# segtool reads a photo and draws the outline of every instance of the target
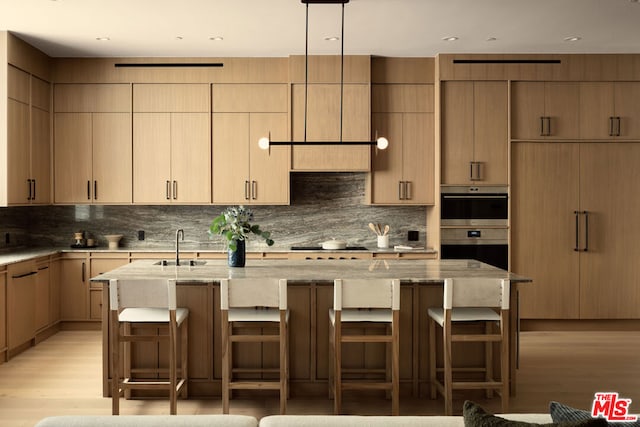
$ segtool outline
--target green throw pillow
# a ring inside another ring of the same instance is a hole
[[[551,427],[555,426],[564,427],[602,427],[607,426],[605,419],[592,418],[583,421],[542,424],[530,423],[519,421],[513,421],[502,418],[489,413],[480,406],[470,401],[465,401],[463,408],[464,427],[523,427],[546,426]]]
[[[582,421],[583,420],[593,419],[589,411],[574,408],[555,401],[550,401],[550,414],[554,422]],[[606,426],[625,427],[640,427],[640,421],[633,422],[608,422]]]

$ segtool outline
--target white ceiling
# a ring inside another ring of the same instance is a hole
[[[0,0],[0,30],[9,30],[54,57],[73,57],[180,56],[208,57],[285,56],[304,53],[305,21],[305,5],[298,0]],[[434,56],[439,53],[640,53],[640,3],[632,0],[351,0],[345,7],[344,53],[389,56]],[[340,35],[340,5],[309,5],[309,54],[340,54],[340,42],[325,41],[323,37]],[[442,41],[447,35],[460,37],[455,43]],[[582,37],[578,42],[563,41],[570,36]],[[210,41],[213,36],[224,36],[224,41]],[[96,37],[109,37],[110,41],[97,41]]]

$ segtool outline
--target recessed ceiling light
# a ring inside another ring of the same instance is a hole
[[[564,38],[564,41],[573,42],[581,40],[581,37],[577,36],[572,36]]]
[[[498,39],[495,37],[489,37],[485,40],[491,42],[491,41],[495,41]]]
[[[111,39],[108,37],[96,37],[96,40],[99,41],[108,41]]]
[[[210,39],[208,40],[215,41],[222,41],[225,39],[221,36],[213,36],[208,38]]]
[[[183,36],[176,36],[175,39],[178,40],[183,40]]]
[[[457,41],[459,38],[455,36],[449,36],[447,37],[443,37],[442,40],[445,41]]]
[[[337,36],[327,36],[323,38],[325,39],[323,40],[328,41],[338,41],[341,39]]]

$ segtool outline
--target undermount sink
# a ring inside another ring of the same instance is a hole
[[[207,261],[201,260],[181,260],[179,266],[198,266],[205,265]],[[175,266],[177,261],[173,260],[162,260],[153,264],[153,265],[170,266]]]

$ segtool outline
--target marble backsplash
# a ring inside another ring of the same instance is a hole
[[[173,248],[176,228],[184,229],[185,241],[181,245],[182,250],[225,249],[224,240],[219,236],[210,237],[207,232],[212,219],[223,210],[226,206],[121,206],[78,205],[68,206],[0,208],[0,250],[22,246],[66,246],[73,243],[73,233],[82,230],[90,234],[102,248],[108,246],[104,234],[122,234],[121,246],[134,249],[155,248]],[[407,230],[419,230],[419,245],[424,245],[426,240],[426,207],[400,206],[370,206],[365,204],[366,174],[348,173],[291,173],[291,204],[287,206],[253,206],[254,220],[263,229],[271,232],[275,243],[272,248],[287,249],[292,245],[312,246],[333,237],[346,240],[348,244],[372,248],[376,247],[376,236],[367,226],[369,222],[390,224],[390,245],[407,244]],[[247,250],[264,250],[268,246],[256,236],[248,241]],[[145,230],[145,240],[137,240],[138,230]],[[6,233],[10,234],[10,244],[5,243]]]

